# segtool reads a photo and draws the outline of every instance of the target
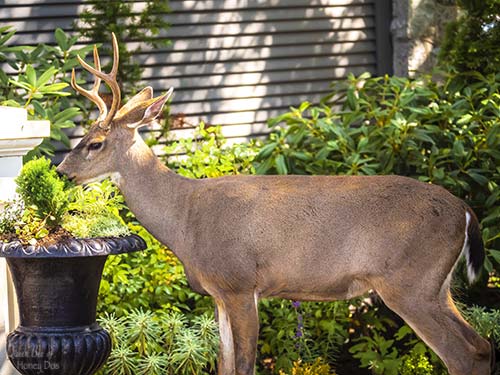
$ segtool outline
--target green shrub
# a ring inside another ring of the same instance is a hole
[[[457,0],[458,4],[464,13],[455,21],[450,22],[447,26],[445,37],[442,44],[439,56],[441,65],[449,67],[451,66],[460,71],[473,71],[480,72],[484,74],[497,73],[500,71],[500,0]]]
[[[302,361],[298,361],[294,362],[293,367],[290,373],[292,375],[327,375],[334,374],[328,364],[324,362],[321,358],[317,358],[314,362],[310,363],[303,363]],[[288,374],[280,370],[279,375],[286,375]]]
[[[263,363],[270,358],[276,369],[288,372],[292,371],[295,362],[299,360],[310,364],[320,357],[329,363],[334,363],[341,347],[348,338],[348,328],[350,321],[349,301],[342,301],[327,303],[302,302],[279,299],[266,299],[259,302],[259,314],[261,325],[259,340],[259,362]]]
[[[115,186],[109,180],[105,180],[101,183],[91,184],[85,187],[79,186],[75,187],[71,192],[71,201],[67,207],[73,214],[65,216],[62,225],[67,230],[77,237],[85,238],[92,237],[113,237],[127,235],[131,233],[120,215],[121,210],[125,208],[123,197]]]
[[[353,357],[359,359],[361,368],[370,368],[373,374],[388,375],[425,375],[429,374],[436,375],[443,375],[448,374],[444,366],[439,358],[422,342],[417,338],[409,326],[404,324],[393,333],[396,323],[382,316],[378,316],[378,324],[372,326],[366,325],[368,332],[355,340],[356,344],[350,347],[349,350],[353,355]]]
[[[118,72],[118,80],[123,88],[122,92],[135,93],[139,88],[137,84],[140,80],[144,69],[132,58],[141,51],[141,45],[145,44],[154,49],[167,47],[171,42],[165,37],[165,32],[170,26],[164,15],[170,12],[167,0],[146,0],[141,8],[136,8],[132,2],[99,0],[86,0],[85,10],[79,14],[79,19],[75,24],[75,28],[85,37],[91,40],[98,41],[109,40],[113,31],[116,35],[119,43],[120,65]],[[137,47],[133,50],[128,50],[125,41],[137,41],[142,43],[136,43]],[[106,45],[101,50],[102,54],[109,56],[112,49]],[[105,66],[103,70],[107,71],[110,66]]]
[[[206,178],[219,177],[224,175],[245,174],[254,174],[255,170],[253,164],[257,147],[255,143],[228,145],[227,141],[222,135],[220,127],[207,126],[201,122],[196,129],[192,139],[181,139],[166,147],[166,153],[165,162],[178,173],[184,176],[192,178]]]
[[[84,57],[93,47],[87,46],[80,48],[75,48],[77,36],[70,37],[58,28],[55,32],[56,46],[49,46],[42,44],[35,46],[9,46],[8,42],[15,32],[10,26],[0,27],[0,61],[3,69],[0,69],[0,105],[22,107],[27,110],[29,119],[36,120],[49,120],[51,128],[50,137],[43,140],[41,144],[27,154],[24,159],[26,161],[42,154],[52,156],[55,149],[54,142],[61,142],[70,149],[70,142],[63,129],[75,126],[74,118],[83,112],[83,118],[88,118],[90,111],[90,103],[66,91],[70,81],[69,71],[78,64],[77,55]],[[7,74],[7,65],[14,74]]]
[[[98,320],[101,325],[110,332],[113,345],[110,357],[104,368],[100,370],[97,374],[128,375],[138,374],[149,375],[208,374],[214,371],[218,345],[218,332],[217,325],[212,316],[205,314],[197,317],[190,321],[184,316],[178,313],[153,312],[140,310],[132,310],[119,319],[114,314],[106,314]]]
[[[478,306],[460,306],[462,314],[463,314],[465,319],[469,322],[480,335],[488,339],[492,339],[495,343],[498,349],[500,350],[500,310],[496,309],[489,310],[484,307]]]
[[[26,205],[30,205],[35,206],[36,216],[40,219],[46,222],[47,228],[52,228],[60,225],[62,221],[63,215],[67,212],[69,201],[67,190],[68,186],[67,180],[60,179],[57,173],[55,167],[51,165],[49,160],[45,158],[38,158],[30,161],[24,165],[19,175],[16,179],[17,187],[17,191]]]
[[[413,351],[407,355],[402,358],[402,362],[399,374],[402,375],[436,375],[440,374],[444,375],[448,373],[445,371],[438,372],[430,362],[428,357],[424,354],[420,353],[417,351]]]
[[[394,340],[388,340],[376,332],[371,336],[363,336],[360,340],[361,342],[351,347],[349,352],[353,353],[353,357],[359,359],[361,368],[370,368],[374,375],[398,375],[402,360],[394,344]]]

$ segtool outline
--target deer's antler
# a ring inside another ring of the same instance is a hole
[[[119,107],[121,100],[121,95],[120,88],[117,81],[117,76],[119,61],[119,53],[117,40],[115,34],[112,32],[113,62],[112,69],[110,73],[101,72],[99,56],[96,48],[94,45],[94,60],[95,68],[90,65],[78,56],[77,57],[79,62],[82,66],[84,68],[96,77],[92,90],[85,90],[76,84],[75,73],[73,68],[71,83],[74,89],[95,103],[96,103],[100,111],[99,117],[97,121],[99,126],[104,129],[109,129],[110,124]],[[98,91],[102,79],[110,88],[112,93],[112,103],[111,107],[108,111],[103,100],[98,94]]]
[[[72,87],[78,92],[93,102],[98,106],[100,113],[97,121],[100,122],[106,117],[107,113],[107,109],[104,100],[100,97],[98,93],[101,81],[101,78],[95,77],[94,85],[91,90],[84,89],[76,83],[75,69],[72,70],[71,83]],[[93,49],[94,58],[94,62],[96,69],[100,71],[100,62],[97,48],[94,44],[94,51]]]

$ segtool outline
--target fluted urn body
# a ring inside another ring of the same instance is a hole
[[[35,246],[23,246],[18,242],[0,244],[0,256],[7,257],[7,263],[12,274],[17,296],[20,315],[20,325],[7,337],[7,355],[14,366],[21,374],[74,375],[93,375],[105,362],[111,350],[111,341],[108,333],[96,323],[96,312],[97,298],[102,272],[107,256],[144,249],[146,245],[140,237],[133,235],[118,238],[82,239],[71,239],[47,247]]]

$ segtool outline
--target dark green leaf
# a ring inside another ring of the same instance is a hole
[[[287,169],[285,158],[283,154],[278,154],[275,160],[275,165],[277,172],[281,175],[286,175],[288,172],[288,167]]]

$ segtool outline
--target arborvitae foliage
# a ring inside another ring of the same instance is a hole
[[[462,9],[464,13],[460,18],[453,22],[449,23],[444,40],[441,47],[440,58],[441,64],[445,66],[451,66],[460,71],[476,71],[483,74],[496,73],[500,71],[500,0],[458,0],[457,3]]]
[[[36,213],[39,218],[46,221],[46,226],[53,227],[60,225],[63,216],[67,210],[68,202],[68,195],[65,190],[67,187],[67,180],[61,179],[56,172],[55,167],[50,165],[50,161],[44,157],[38,159],[34,159],[25,164],[16,180],[18,186],[17,190],[26,205],[32,205],[36,207]]]
[[[139,52],[143,43],[155,49],[167,46],[170,42],[165,36],[165,30],[169,28],[169,24],[165,19],[165,14],[171,12],[167,0],[146,0],[143,7],[137,9],[138,3],[132,2],[100,0],[85,0],[88,5],[85,11],[80,14],[79,20],[76,24],[76,29],[84,36],[94,41],[103,43],[99,50],[102,55],[111,55],[110,42],[111,32],[115,33],[119,42],[120,64],[118,75],[118,81],[122,86],[123,92],[132,93],[139,90],[136,82],[140,81],[143,70],[138,63],[133,60],[133,55]],[[126,42],[138,43],[138,48],[131,50],[127,49]],[[110,65],[103,67],[106,71],[110,69]]]

